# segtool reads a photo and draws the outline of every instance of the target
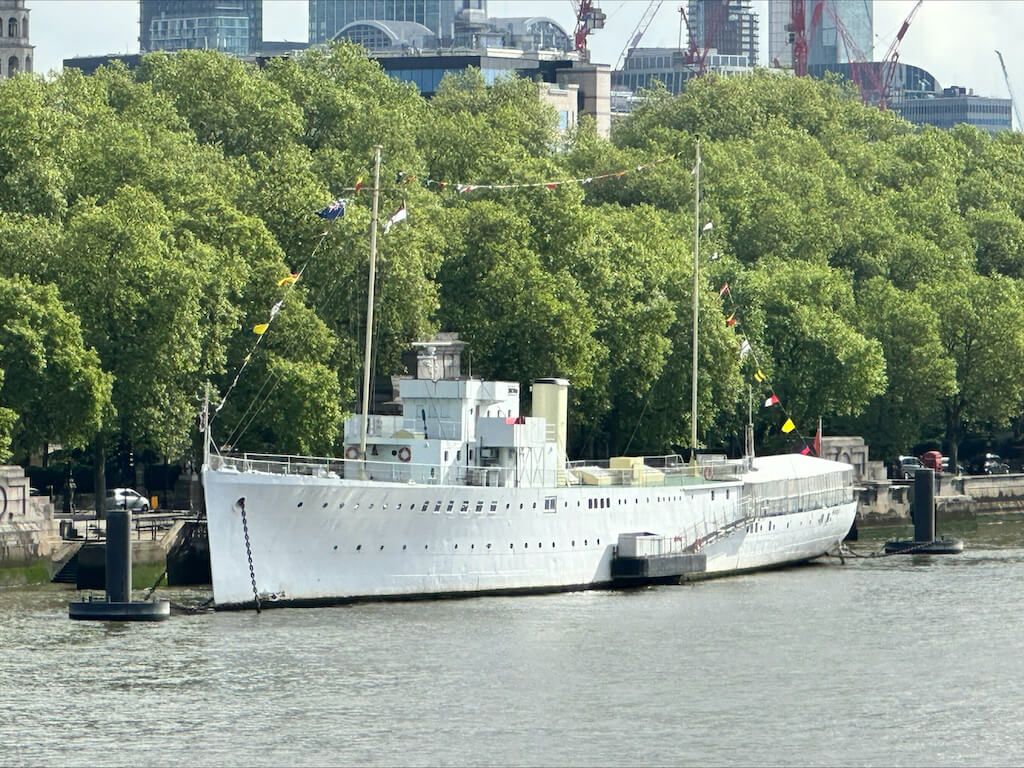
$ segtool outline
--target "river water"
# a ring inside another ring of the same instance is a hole
[[[968,551],[960,557],[900,557],[835,561],[690,585],[541,596],[437,601],[175,616],[163,624],[127,625],[70,622],[65,607],[75,593],[56,586],[0,589],[0,764],[5,765],[796,765],[1024,765],[1024,659],[1024,517],[985,518],[956,533],[967,539]],[[883,532],[863,533],[857,550],[877,550]],[[203,592],[167,591],[172,600],[200,602]]]

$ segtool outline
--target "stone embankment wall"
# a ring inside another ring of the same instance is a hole
[[[54,509],[48,498],[31,496],[29,480],[19,466],[0,466],[0,566],[26,563],[41,558],[50,557],[56,547],[60,545],[59,529],[54,518]]]
[[[940,477],[935,499],[937,515],[946,519],[969,517],[981,514],[1003,514],[1024,513],[1024,474],[1013,475]],[[912,483],[908,481],[879,481],[862,484],[858,492],[858,522],[862,524],[904,522],[910,521],[910,496]]]

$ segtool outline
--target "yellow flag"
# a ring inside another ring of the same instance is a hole
[[[293,284],[299,279],[299,275],[294,273],[281,279],[277,283],[278,286],[283,286]]]
[[[759,368],[754,375],[755,380],[759,382],[764,382],[767,378]]]
[[[786,422],[782,425],[782,432],[787,433],[792,432],[795,428],[795,424],[791,419],[787,418]]]
[[[253,327],[253,332],[257,335],[263,335],[267,331],[269,327],[269,323],[261,323],[263,324],[258,324]]]

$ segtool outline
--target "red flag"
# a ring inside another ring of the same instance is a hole
[[[737,321],[735,317],[735,312],[726,319],[726,323],[727,327],[731,327],[736,325]]]
[[[780,403],[779,397],[773,393],[770,397],[766,399],[764,404],[766,408]]]
[[[812,449],[808,446],[804,446],[800,452],[802,455],[806,455],[810,454]]]
[[[357,193],[362,189],[364,185],[362,176],[357,178],[355,183],[354,192]]]
[[[549,183],[544,186],[549,190],[553,190],[552,191],[556,189],[558,185],[557,183]]]
[[[731,294],[728,282],[725,282],[720,290],[720,297],[728,294],[731,295]]]
[[[822,427],[821,420],[819,416],[818,426],[816,434],[814,440],[814,455],[820,457],[821,455]]]

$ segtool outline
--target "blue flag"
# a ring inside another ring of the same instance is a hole
[[[331,203],[329,206],[317,213],[320,218],[331,221],[340,218],[344,216],[347,200],[339,198]]]

